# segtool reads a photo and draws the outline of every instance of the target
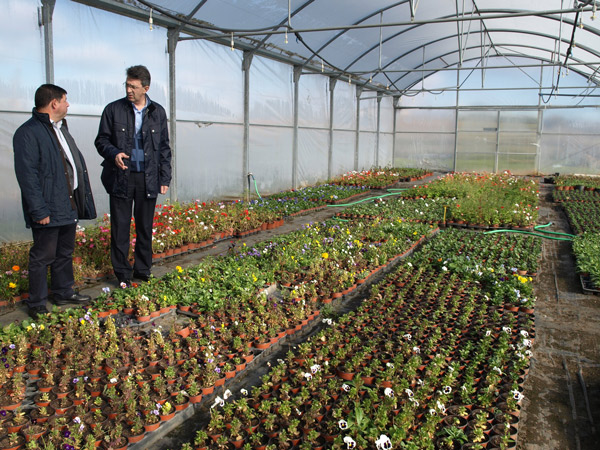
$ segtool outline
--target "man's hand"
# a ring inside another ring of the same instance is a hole
[[[169,186],[161,186],[160,188],[160,192],[163,196],[164,195],[167,193]]]
[[[42,225],[46,225],[50,223],[50,216],[48,216],[39,221],[35,221],[38,223]]]
[[[118,154],[117,154],[115,158],[115,163],[119,169],[125,170],[128,168],[127,167],[124,162],[123,159],[129,159],[130,157],[126,154],[122,152]]]

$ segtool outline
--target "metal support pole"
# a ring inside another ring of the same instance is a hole
[[[298,121],[299,99],[299,82],[302,71],[302,66],[294,66],[293,74],[294,88],[293,124],[293,144],[292,167],[292,188],[296,189],[298,185],[297,175],[298,167]]]
[[[397,117],[397,112],[399,100],[399,96],[394,96],[393,99],[393,112],[394,110],[393,119],[393,132],[392,155],[392,167],[396,167],[395,158],[396,160],[396,143],[397,123],[396,125]]]
[[[501,112],[499,111],[498,110],[497,117],[496,138],[495,160],[494,167],[494,173],[498,173],[498,172],[499,166],[498,168],[499,163],[498,158],[499,158],[500,134],[500,116]]]
[[[355,142],[354,165],[354,170],[358,171],[359,158],[360,124],[360,97],[362,93],[363,88],[359,86],[356,86],[356,121]]]
[[[542,104],[542,94],[543,78],[544,64],[542,60],[542,64],[540,68],[540,88],[538,98],[538,118],[536,146],[536,155],[535,162],[534,166],[536,175],[540,174],[541,148],[541,144],[543,129],[543,120],[544,112]]]
[[[243,102],[244,112],[244,122],[243,145],[243,162],[241,182],[242,180],[242,192],[243,192],[247,175],[250,171],[249,164],[249,133],[250,129],[249,124],[249,100],[250,78],[250,69],[253,56],[253,53],[249,51],[244,51],[242,63],[242,69],[244,73],[244,93],[243,91],[244,98]]]
[[[42,0],[41,15],[41,21],[39,25],[44,27],[44,46],[46,83],[54,84],[54,68],[53,45],[53,37],[52,18],[56,0]]]
[[[176,48],[179,36],[179,31],[175,29],[169,29],[167,33],[167,45],[169,60],[169,123],[170,143],[172,155],[171,161],[172,169],[172,178],[170,190],[170,200],[175,203],[178,198],[178,194],[177,159],[176,106]]]
[[[456,96],[455,119],[455,137],[454,144],[453,167],[453,171],[456,172],[457,168],[457,161],[458,139],[458,132],[459,110],[459,98],[460,76],[460,70],[457,70],[456,75],[457,73],[457,83]]]
[[[330,76],[329,81],[329,131],[328,164],[328,180],[331,180],[332,176],[333,152],[333,134],[334,112],[334,92],[337,79]]]
[[[376,135],[375,158],[375,163],[376,167],[379,167],[380,140],[380,127],[381,113],[381,109],[382,93],[378,91],[377,96],[377,120]]]

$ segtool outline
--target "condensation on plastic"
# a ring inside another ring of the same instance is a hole
[[[356,90],[354,85],[350,85],[345,82],[338,81],[335,86],[334,95],[334,117],[333,126],[335,129],[356,130]]]
[[[258,188],[261,195],[269,195],[290,188],[292,183],[292,152],[285,149],[292,149],[293,128],[252,126],[250,130],[249,161],[249,171],[252,172],[257,182]],[[234,161],[236,165],[240,165],[238,161]]]
[[[343,131],[335,130],[333,133],[333,144],[332,167],[333,176],[354,170],[355,138],[355,131]]]
[[[329,78],[321,75],[304,75],[300,77],[299,90],[298,123],[300,127],[329,128]]]
[[[126,69],[132,65],[143,64],[148,68],[151,74],[151,84],[148,93],[151,100],[160,103],[168,112],[168,56],[165,50],[167,35],[166,29],[157,27],[150,31],[148,24],[74,2],[69,2],[59,0],[56,4],[53,17],[55,83],[68,91],[69,114],[93,114],[99,116],[107,103],[126,96],[124,84],[126,77]]]
[[[241,68],[243,54],[239,51],[232,51],[228,48],[205,41],[181,41],[177,44],[176,63],[177,116],[178,120],[192,120],[210,122],[222,122],[242,124],[244,119],[243,102],[243,72]],[[254,81],[251,77],[251,87]]]
[[[368,91],[362,92],[362,97],[366,97],[360,101],[360,131],[377,131],[377,104],[376,93]]]
[[[370,132],[361,132],[359,140],[359,147],[358,170],[368,170],[375,166],[376,158],[375,151],[376,153],[376,133]]]
[[[250,122],[263,125],[280,125],[293,126],[293,67],[288,65],[261,57],[255,56],[252,61],[250,73]]]
[[[327,176],[329,135],[328,131],[315,129],[301,128],[298,131],[298,187],[302,187],[312,185],[327,180]]]
[[[38,25],[37,8],[40,0],[3,0],[2,5],[2,14],[0,14],[0,58],[2,62],[0,66],[0,110],[30,112],[33,106],[34,93],[38,86],[45,81],[43,41],[40,37],[40,29]]]
[[[396,167],[406,167],[427,168],[437,170],[452,170],[453,166],[454,142],[454,133],[396,133],[396,149],[393,164]]]
[[[180,199],[190,201],[195,199],[210,200],[232,198],[240,198],[240,192],[247,187],[247,182],[242,176],[243,170],[242,166],[243,162],[242,152],[243,144],[243,126],[232,124],[216,124],[199,126],[193,122],[177,122],[177,157],[178,195]]]

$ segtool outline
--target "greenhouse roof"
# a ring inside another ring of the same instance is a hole
[[[324,73],[394,95],[402,95],[434,73],[468,67],[486,71],[499,67],[567,67],[595,85],[599,82],[600,20],[596,22],[596,2],[592,0],[528,0],[464,0],[458,1],[406,0],[160,0],[75,0],[82,3],[109,10],[167,27],[178,33],[178,39],[206,39],[247,51],[249,55],[258,54],[297,65],[305,73]]]

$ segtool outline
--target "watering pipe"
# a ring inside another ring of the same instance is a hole
[[[250,184],[251,186],[250,178],[251,180],[251,177],[254,182],[254,187],[257,194],[260,200],[261,199],[262,201],[262,198],[258,190],[256,180],[254,176],[250,171],[247,176],[248,178],[248,192],[250,192]]]

